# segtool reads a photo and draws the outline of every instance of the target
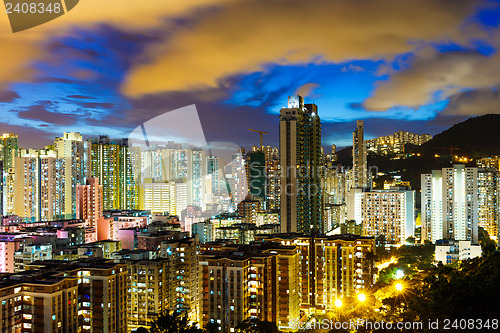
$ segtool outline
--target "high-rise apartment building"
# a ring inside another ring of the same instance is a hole
[[[160,250],[160,258],[167,259],[169,268],[165,283],[169,284],[170,299],[166,308],[169,311],[176,311],[185,312],[189,320],[195,322],[201,322],[202,307],[201,302],[201,284],[199,260],[199,239],[195,237],[193,238],[185,238],[168,240],[161,243]]]
[[[240,153],[232,155],[232,161],[228,164],[227,171],[228,171],[227,175],[231,175],[230,176],[227,183],[229,187],[228,190],[232,201],[232,205],[231,209],[235,210],[239,202],[243,201],[247,195],[249,190],[247,179],[247,172],[246,161],[243,155],[243,151]]]
[[[171,296],[173,292],[172,291],[171,281],[166,277],[171,277],[168,272],[173,268],[168,265],[168,261],[164,259],[157,259],[153,260],[129,260],[125,261],[128,266],[128,274],[129,278],[127,282],[129,291],[127,299],[127,312],[128,332],[132,332],[141,327],[149,329],[154,319],[164,310],[170,309],[170,304],[173,300]]]
[[[92,143],[91,148],[92,171],[91,176],[99,179],[99,183],[103,186],[103,210],[124,209],[137,209],[139,202],[139,190],[138,181],[140,181],[140,148],[136,147],[128,147],[127,139],[111,140],[106,136],[100,136],[100,137],[88,139]]]
[[[1,195],[0,202],[2,202],[0,214],[7,215],[13,214],[14,208],[14,175],[13,170],[14,162],[14,158],[19,155],[18,136],[14,134],[3,134],[0,138],[0,161],[2,166],[0,175],[1,177],[0,181],[2,190]]]
[[[296,232],[308,234],[317,233],[322,229],[322,208],[321,167],[322,163],[321,142],[321,125],[316,104],[304,104],[303,96],[289,96],[288,101],[288,107],[280,110],[280,141],[281,191],[280,208],[282,232]]]
[[[165,213],[167,212],[172,215],[180,215],[182,211],[187,208],[188,187],[189,185],[181,180],[168,182],[164,181],[154,181],[151,179],[145,179],[140,187],[139,204],[140,202],[139,209],[151,211],[153,213]]]
[[[210,177],[211,185],[211,191],[214,196],[223,192],[222,188],[224,184],[223,181],[223,173],[220,168],[223,164],[220,158],[215,156],[208,156],[207,159],[207,172]]]
[[[477,185],[478,189],[478,226],[481,227],[488,232],[490,238],[497,240],[499,216],[499,194],[500,176],[496,168],[478,168],[478,181]]]
[[[99,332],[126,332],[127,266],[111,262],[91,260],[69,261],[50,261],[36,262],[29,265],[29,272],[22,275],[14,275],[4,276],[0,284],[0,322],[4,331],[9,332],[80,332],[84,333]]]
[[[368,150],[377,154],[382,155],[395,154],[400,153],[404,153],[405,149],[405,145],[408,144],[419,146],[432,139],[432,136],[428,134],[418,134],[412,133],[405,131],[399,131],[391,135],[379,137],[365,141],[366,146]]]
[[[373,190],[357,188],[358,189],[351,189],[347,198],[347,219],[363,225],[363,235],[376,237],[381,235],[385,236],[387,241],[394,244],[403,244],[407,238],[414,236],[415,220],[415,214],[414,191],[406,188],[395,188],[388,190]]]
[[[461,164],[456,164],[451,167],[433,170],[431,174],[421,174],[421,181],[422,230],[422,241],[428,240],[434,243],[438,240],[444,239],[465,240],[471,240],[475,245],[478,241],[478,168],[472,167],[466,167]]]
[[[238,204],[238,214],[242,219],[244,223],[248,223],[257,224],[257,215],[261,210],[261,201],[256,199],[257,198],[251,195],[248,195],[245,199]]]
[[[20,155],[14,158],[14,174],[15,178],[14,197],[14,213],[28,222],[49,221],[63,219],[67,216],[65,195],[66,191],[65,162],[65,158],[58,158],[55,151],[51,150],[37,150],[31,149],[27,151],[23,150]]]
[[[359,292],[366,290],[375,283],[375,272],[374,267],[375,241],[374,237],[369,237],[354,235],[340,235],[309,237],[298,234],[276,234],[274,235],[262,235],[256,236],[256,240],[277,243],[288,246],[297,246],[299,251],[299,266],[298,275],[300,303],[300,309],[306,313],[323,313],[335,309],[335,300],[355,295]]]
[[[266,161],[266,210],[271,211],[278,212],[281,206],[280,199],[281,199],[281,195],[280,191],[281,187],[280,168],[280,164],[279,157],[274,155],[267,160]]]
[[[248,318],[255,318],[276,323],[280,329],[290,329],[291,323],[299,321],[300,316],[299,253],[298,246],[286,246],[271,243],[243,247],[229,246],[213,251],[201,252],[200,257],[200,265],[203,283],[202,288],[202,307],[203,311],[202,324],[205,328],[208,323],[213,323],[219,326],[221,332],[226,333],[232,332],[240,322]]]
[[[367,178],[367,151],[366,146],[364,140],[364,121],[358,119],[357,123],[357,127],[355,131],[353,131],[353,152],[352,154],[353,158],[352,181],[352,187],[357,188],[367,187],[368,183]]]
[[[76,217],[79,219],[85,220],[88,228],[94,229],[95,237],[86,241],[89,242],[97,241],[97,222],[103,215],[103,186],[98,183],[98,178],[91,177],[87,179],[85,185],[76,185]]]
[[[77,185],[85,185],[87,180],[90,176],[91,170],[91,145],[89,141],[84,141],[80,133],[70,132],[72,133],[64,133],[63,137],[56,137],[54,145],[54,149],[57,153],[57,157],[65,159],[65,164],[64,177],[66,178],[65,183],[65,210],[68,215],[66,218],[73,218],[73,215],[76,210]]]
[[[337,204],[335,205],[345,204],[346,200],[346,192],[347,182],[346,175],[345,171],[341,168],[336,167],[327,167],[326,170],[325,177],[322,179],[324,188],[324,199],[325,203],[330,204]]]
[[[165,146],[155,146],[143,152],[142,153],[142,169],[140,173],[140,180],[145,183],[145,187],[150,187],[152,183],[160,184],[162,182],[177,183],[181,182],[185,184],[187,192],[187,205],[194,205],[205,209],[207,202],[211,199],[214,189],[219,191],[220,187],[219,179],[214,179],[221,176],[218,168],[219,159],[207,156],[207,152],[200,148],[170,142]],[[176,210],[180,213],[185,207]],[[210,167],[210,174],[208,171]]]
[[[265,153],[258,151],[253,151],[246,154],[246,160],[248,189],[250,194],[261,202],[264,209],[266,209],[266,196],[267,198],[266,189],[266,162]]]

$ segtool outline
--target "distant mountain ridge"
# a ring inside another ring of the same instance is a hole
[[[500,155],[500,114],[488,114],[481,116],[473,117],[454,125],[448,129],[436,135],[430,140],[417,149],[418,152],[428,155],[438,154],[442,156],[449,156],[450,152],[444,148],[448,148],[452,146],[459,149],[453,151],[453,155],[464,156],[471,158],[478,158],[496,155]]]

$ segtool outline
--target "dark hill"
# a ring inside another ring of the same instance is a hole
[[[432,139],[420,147],[418,150],[421,154],[430,155],[438,154],[442,156],[449,156],[450,151],[445,149],[435,149],[439,147],[446,148],[452,146],[460,149],[452,151],[454,155],[465,156],[472,158],[477,158],[495,155],[500,155],[500,135],[498,135],[500,130],[500,115],[496,114],[488,114],[482,116],[474,117],[457,124],[439,134],[435,135]]]

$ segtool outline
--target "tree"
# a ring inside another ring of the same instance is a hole
[[[484,228],[480,227],[478,227],[478,240],[481,246],[483,253],[483,255],[487,255],[495,251],[496,247],[496,243],[490,237],[488,233]]]
[[[194,324],[190,324],[186,314],[175,311],[170,313],[166,312],[160,314],[153,322],[149,331],[151,333],[202,333],[202,330],[198,329]]]
[[[279,333],[279,330],[274,322],[262,321],[253,318],[249,318],[241,322],[236,328],[235,332],[238,333]]]
[[[458,268],[440,264],[424,273],[420,280],[421,284],[416,282],[411,292],[407,294],[405,305],[401,318],[408,321],[417,320],[423,321],[441,319],[461,319],[466,318],[479,319],[498,318],[498,299],[500,299],[500,252],[495,252],[485,257],[467,260],[460,263]]]
[[[219,331],[219,324],[210,322],[206,325],[204,333],[218,333]]]
[[[410,238],[409,236],[406,240],[407,243],[411,244],[415,244],[415,237],[410,236]]]

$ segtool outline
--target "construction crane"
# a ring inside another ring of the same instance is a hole
[[[268,134],[268,132],[256,130],[254,129],[249,129],[249,131],[255,132],[259,134],[260,136],[260,147],[263,147],[263,134]]]
[[[435,147],[432,149],[436,149],[449,150],[450,152],[450,156],[453,156],[453,151],[456,150],[460,150],[460,148],[453,147],[451,144],[450,147]]]
[[[450,147],[434,147],[433,149],[449,150],[450,152],[450,163],[453,163],[453,151],[456,150],[460,150],[460,148],[453,147],[451,144]]]

